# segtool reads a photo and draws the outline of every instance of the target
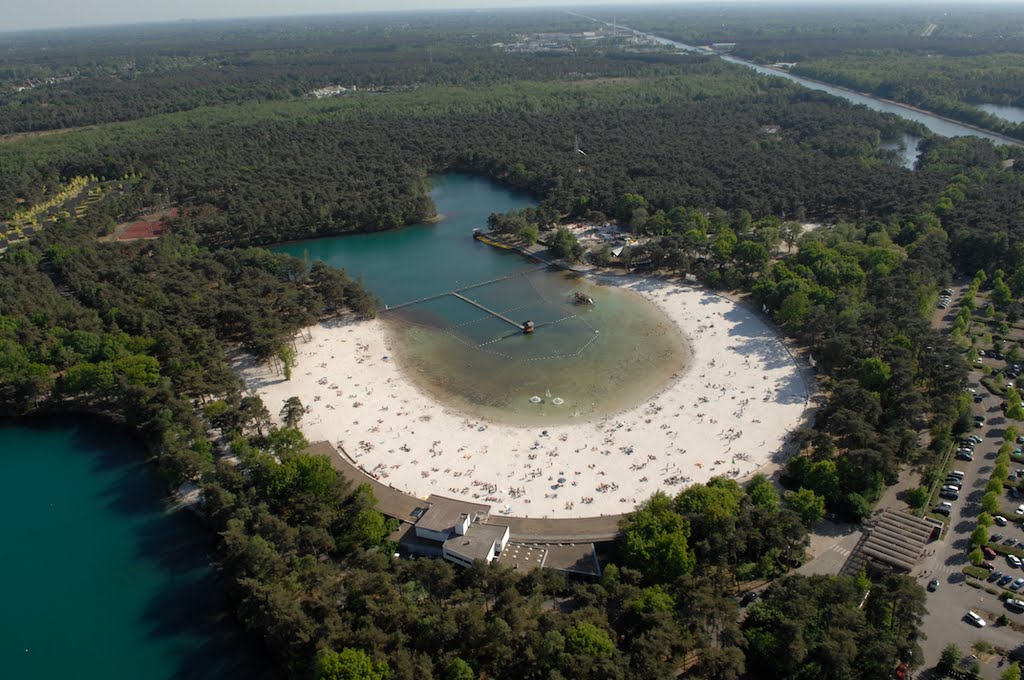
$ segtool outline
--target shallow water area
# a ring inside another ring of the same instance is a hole
[[[600,285],[570,274],[541,272],[518,278],[514,283],[478,296],[497,308],[521,307],[519,317],[537,322],[537,331],[527,335],[456,298],[443,298],[438,302],[462,308],[430,316],[419,310],[391,315],[389,325],[397,359],[420,389],[470,415],[515,425],[553,424],[595,418],[633,406],[658,391],[685,370],[689,353],[683,336],[658,308],[640,296],[612,285]],[[578,292],[593,299],[594,305],[574,303],[574,294]],[[452,323],[448,320],[469,309],[475,318]]]

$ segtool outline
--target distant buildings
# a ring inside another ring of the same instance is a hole
[[[316,98],[321,98],[338,96],[344,94],[357,91],[356,86],[347,87],[339,85],[331,85],[310,91],[310,95]]]

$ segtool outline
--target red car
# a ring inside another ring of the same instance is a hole
[[[994,565],[990,562],[986,560],[986,561],[981,562],[980,567],[989,571],[995,570],[994,569]]]
[[[982,550],[985,557],[990,560],[997,558],[997,553],[991,548],[986,546]]]

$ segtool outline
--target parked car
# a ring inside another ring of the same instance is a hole
[[[949,484],[942,486],[942,491],[949,491],[955,493],[960,493],[960,486],[956,486]]]
[[[944,483],[943,488],[948,487],[955,488],[958,492],[962,487],[963,485],[961,481],[955,478],[947,478]]]
[[[969,461],[973,461],[973,455],[969,452],[959,451],[954,457],[959,460]]]
[[[984,556],[988,559],[996,559],[997,554],[991,547],[985,546],[982,550]]]
[[[746,606],[752,603],[758,599],[758,593],[754,591],[749,591],[744,594],[740,601],[740,606]]]
[[[937,590],[940,582],[937,578],[933,578],[927,585],[927,591],[933,592]]]
[[[1003,577],[1003,573],[997,570],[993,570],[989,575],[987,580],[994,582],[998,580]]]
[[[1018,569],[1021,565],[1021,560],[1016,556],[1009,553],[1006,557],[1008,563],[1013,567]]]
[[[1001,586],[1005,586],[1013,580],[1013,575],[1007,574],[1000,578],[997,584]]]
[[[985,560],[981,562],[980,567],[989,571],[993,571],[995,567],[992,563],[986,560]]]
[[[953,476],[962,479],[965,477],[965,472],[958,470],[953,470],[949,473],[949,476]]]
[[[998,542],[1003,540],[1004,539],[1004,535],[1000,534],[994,534],[990,536],[989,541],[995,543],[993,542]]]
[[[1015,591],[1020,589],[1024,584],[1024,577],[1015,579],[1010,585],[1009,588]]]
[[[952,508],[940,505],[933,508],[932,511],[933,513],[943,515],[947,517],[951,515],[951,509]]]
[[[1003,542],[1004,547],[1005,546],[1011,546],[1015,544],[1017,539],[1011,538],[1008,539]]]
[[[1014,510],[1015,514],[1022,515],[1024,515],[1024,504],[1021,504]]]
[[[979,627],[985,627],[986,623],[984,619],[980,616],[974,612],[969,610],[966,615],[970,622]]]
[[[1000,515],[993,516],[993,521],[999,526],[1007,526],[1008,520],[1004,517]]]
[[[1024,601],[1014,598],[1010,598],[1005,601],[1005,606],[1010,609],[1017,612],[1024,612]]]
[[[983,402],[983,397],[980,395],[976,395],[972,398],[975,404],[979,404]]]
[[[947,499],[951,501],[958,500],[959,496],[957,492],[951,491],[947,491],[943,490],[945,491],[940,492],[940,498]]]
[[[966,438],[976,444],[978,444],[982,443],[983,439],[977,436],[972,434]]]

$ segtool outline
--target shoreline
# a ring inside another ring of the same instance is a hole
[[[682,361],[682,367],[674,372],[666,379],[660,381],[641,398],[621,406],[590,413],[569,415],[549,421],[539,420],[534,421],[505,419],[488,412],[487,408],[476,409],[462,397],[448,393],[436,384],[419,376],[415,365],[408,363],[400,351],[391,355],[391,359],[402,371],[405,378],[421,393],[443,407],[466,417],[516,429],[543,428],[564,425],[585,425],[617,416],[635,409],[639,403],[654,399],[670,389],[692,369],[694,355],[693,340],[676,321],[668,315],[656,304],[641,296],[641,301],[650,305],[669,322],[680,340]],[[629,283],[636,283],[644,278],[631,274],[622,275],[580,272],[562,267],[557,263],[549,263],[553,267],[558,267],[563,275],[584,277],[600,285],[620,288]],[[401,346],[404,341],[396,338],[397,331],[394,324],[406,323],[384,321],[384,333],[389,349]]]
[[[627,513],[659,489],[674,495],[682,488],[720,475],[742,480],[775,461],[788,433],[803,420],[812,390],[805,375],[773,329],[745,305],[705,290],[661,280],[637,278],[602,282],[625,287],[656,305],[686,337],[692,354],[688,367],[658,391],[630,408],[586,422],[518,427],[477,418],[440,403],[419,389],[399,361],[392,359],[392,345],[383,321],[329,322],[309,328],[310,342],[297,342],[298,362],[290,382],[251,361],[237,362],[235,368],[275,414],[285,398],[298,395],[308,412],[300,426],[310,441],[325,440],[335,445],[368,476],[420,499],[432,493],[492,504],[495,514],[531,518],[576,518]]]

